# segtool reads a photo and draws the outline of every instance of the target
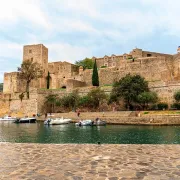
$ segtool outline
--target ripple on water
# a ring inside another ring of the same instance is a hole
[[[93,143],[97,144],[98,142],[106,144],[180,144],[180,126],[148,126],[118,125],[110,125],[99,127],[77,127],[73,124],[65,125],[50,126],[46,126],[42,123],[30,124],[24,124],[4,123],[0,123],[0,141],[3,142],[31,143],[53,143],[57,144],[70,143]]]

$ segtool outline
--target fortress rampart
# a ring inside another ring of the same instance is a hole
[[[2,101],[6,101],[6,108],[8,105],[10,111],[16,112],[20,108],[24,113],[31,112],[35,113],[41,111],[41,107],[44,103],[44,99],[47,94],[57,92],[61,96],[71,92],[75,89],[78,89],[81,95],[88,93],[92,87],[92,69],[83,70],[83,68],[65,61],[63,62],[48,62],[48,49],[42,43],[37,45],[28,45],[23,47],[23,61],[29,59],[39,63],[42,67],[45,75],[40,80],[32,82],[30,86],[32,90],[29,100],[25,99],[21,102],[19,98],[20,93],[25,92],[25,85],[18,80],[18,72],[6,73],[4,75],[4,88],[3,90],[4,94],[0,96]],[[106,56],[99,58],[93,57],[92,59],[97,62],[99,76],[100,86],[103,87],[112,85],[114,81],[120,80],[123,77],[129,73],[134,74],[138,74],[144,77],[149,83],[150,89],[157,92],[161,101],[171,104],[173,101],[173,93],[180,89],[180,48],[178,48],[177,54],[173,55],[146,51],[136,48],[127,54],[119,55]],[[46,78],[49,71],[50,73],[50,89],[54,89],[53,91],[47,90],[49,91],[44,90],[46,87]],[[111,89],[107,89],[106,92],[109,93]],[[63,88],[63,92],[59,90]]]

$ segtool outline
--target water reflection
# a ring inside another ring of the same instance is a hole
[[[17,124],[6,122],[2,122],[0,125],[0,142],[21,142],[26,143],[24,142],[39,143],[96,143],[98,142],[112,144],[116,143],[119,144],[180,144],[180,126],[133,126],[111,125],[103,126],[95,127],[97,126],[91,127],[86,126],[82,127],[77,127],[73,124],[68,125],[46,126],[42,123],[30,124]]]

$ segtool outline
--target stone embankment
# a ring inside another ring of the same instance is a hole
[[[134,116],[131,115],[133,114],[135,115],[136,113],[129,111],[116,111],[114,112],[81,112],[79,118],[75,112],[65,113],[60,113],[52,114],[53,116],[51,117],[59,117],[70,118],[74,121],[72,122],[77,122],[80,120],[88,119],[95,120],[97,117],[101,119],[106,121],[109,124],[113,124],[132,125],[180,125],[180,115],[140,115],[140,117]],[[46,118],[43,116],[39,118],[39,120],[43,120]]]

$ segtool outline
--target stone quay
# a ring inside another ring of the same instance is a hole
[[[118,180],[116,179],[127,180],[131,179],[150,180],[154,179],[157,180],[163,179],[178,180],[180,179],[180,145],[130,145],[104,144],[100,145],[90,144],[29,144],[4,143],[0,143],[0,180],[5,180],[9,179],[14,180],[31,180],[29,179],[38,180],[57,180],[61,179],[86,180]]]

